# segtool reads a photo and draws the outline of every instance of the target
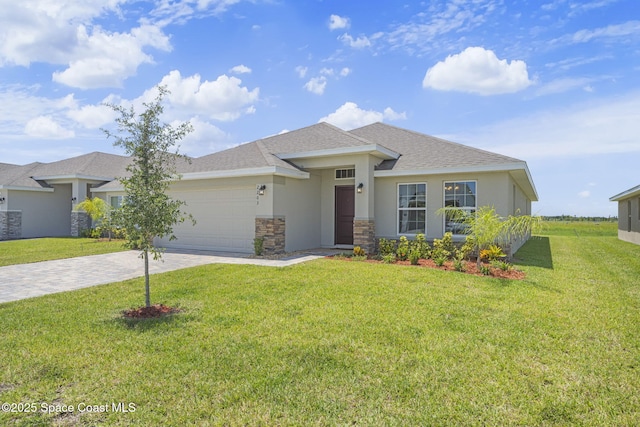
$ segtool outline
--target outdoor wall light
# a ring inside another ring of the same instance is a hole
[[[260,184],[258,185],[257,186],[257,194],[261,196],[265,194],[266,186],[265,184]]]
[[[363,183],[359,183],[357,187],[357,193],[362,193],[363,191],[364,184]]]
[[[0,197],[0,204],[4,203],[5,201],[5,197]]]
[[[71,200],[72,203],[75,203],[77,199],[76,197],[72,197]]]

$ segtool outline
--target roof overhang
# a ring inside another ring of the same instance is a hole
[[[54,188],[40,187],[17,186],[7,185],[0,185],[0,190],[3,189],[9,191],[9,190],[24,191],[45,192],[54,192]]]
[[[637,186],[632,188],[616,195],[612,196],[609,200],[613,202],[618,201],[637,196],[640,196],[640,185]]]
[[[265,167],[224,170],[184,173],[180,175],[182,181],[225,178],[240,177],[273,175],[299,179],[307,179],[311,176],[308,172],[276,166],[267,166]]]
[[[467,173],[492,172],[509,172],[531,201],[539,201],[538,194],[534,184],[526,162],[511,163],[487,165],[478,165],[455,167],[448,167],[429,169],[395,170],[383,170],[374,172],[374,177],[396,177],[422,175],[441,175]]]
[[[95,181],[100,181],[102,182],[107,181],[111,181],[115,179],[114,177],[104,177],[88,175],[80,174],[70,174],[66,175],[58,175],[38,176],[34,176],[30,178],[37,180],[47,181],[60,180],[70,180],[77,179]]]
[[[313,158],[332,157],[336,156],[364,154],[369,154],[384,160],[391,160],[400,158],[400,154],[377,144],[372,144],[368,145],[352,146],[331,149],[307,151],[303,152],[283,153],[275,154],[275,156],[283,160],[291,160]]]
[[[190,181],[210,179],[217,179],[243,177],[272,175],[298,179],[309,179],[310,175],[308,172],[301,171],[275,166],[267,166],[269,167],[251,168],[213,171],[193,172],[180,174],[179,181]],[[107,185],[91,189],[92,193],[101,192],[119,192],[124,191],[123,185]]]

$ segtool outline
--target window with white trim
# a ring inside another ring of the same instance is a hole
[[[408,183],[404,184],[398,184],[398,234],[409,235],[415,235],[421,233],[426,233],[426,183]]]
[[[458,181],[454,182],[444,182],[444,207],[453,211],[461,211],[465,214],[470,215],[475,214],[477,207],[477,181]],[[450,232],[455,235],[465,234],[465,225],[462,218],[455,214],[445,213],[444,220],[444,232]]]
[[[335,179],[348,179],[355,178],[355,170],[356,169],[353,168],[349,169],[336,169],[335,172]]]

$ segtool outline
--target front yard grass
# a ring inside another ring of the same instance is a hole
[[[72,238],[44,238],[4,241],[0,242],[0,267],[10,265],[29,263],[67,258],[116,252],[125,250],[122,240],[114,240],[110,241],[98,240],[87,238]]]
[[[528,273],[524,281],[511,281],[405,266],[348,262],[325,259],[281,269],[253,266],[211,265],[152,276],[152,301],[180,307],[185,311],[167,318],[138,321],[123,321],[121,310],[140,305],[144,298],[143,279],[134,280],[0,305],[0,402],[36,403],[38,413],[0,412],[0,424],[31,425],[473,425],[589,425],[638,425],[640,421],[640,247],[606,236],[550,235],[532,238],[518,253],[519,267]],[[132,403],[136,412],[115,412],[114,403]],[[105,405],[106,412],[80,412],[82,405]],[[42,404],[53,405],[53,414],[42,413]]]

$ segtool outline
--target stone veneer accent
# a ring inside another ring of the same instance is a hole
[[[89,229],[91,224],[89,215],[85,212],[71,211],[71,237],[81,237],[83,230]]]
[[[374,253],[376,248],[375,237],[375,221],[372,219],[354,219],[354,246],[360,246],[368,254]]]
[[[22,236],[21,232],[22,212],[20,211],[0,211],[0,240],[7,240],[18,239]]]
[[[285,251],[285,217],[279,217],[267,218],[263,217],[255,217],[255,238],[264,238],[263,247],[263,255],[270,255],[284,253]]]

